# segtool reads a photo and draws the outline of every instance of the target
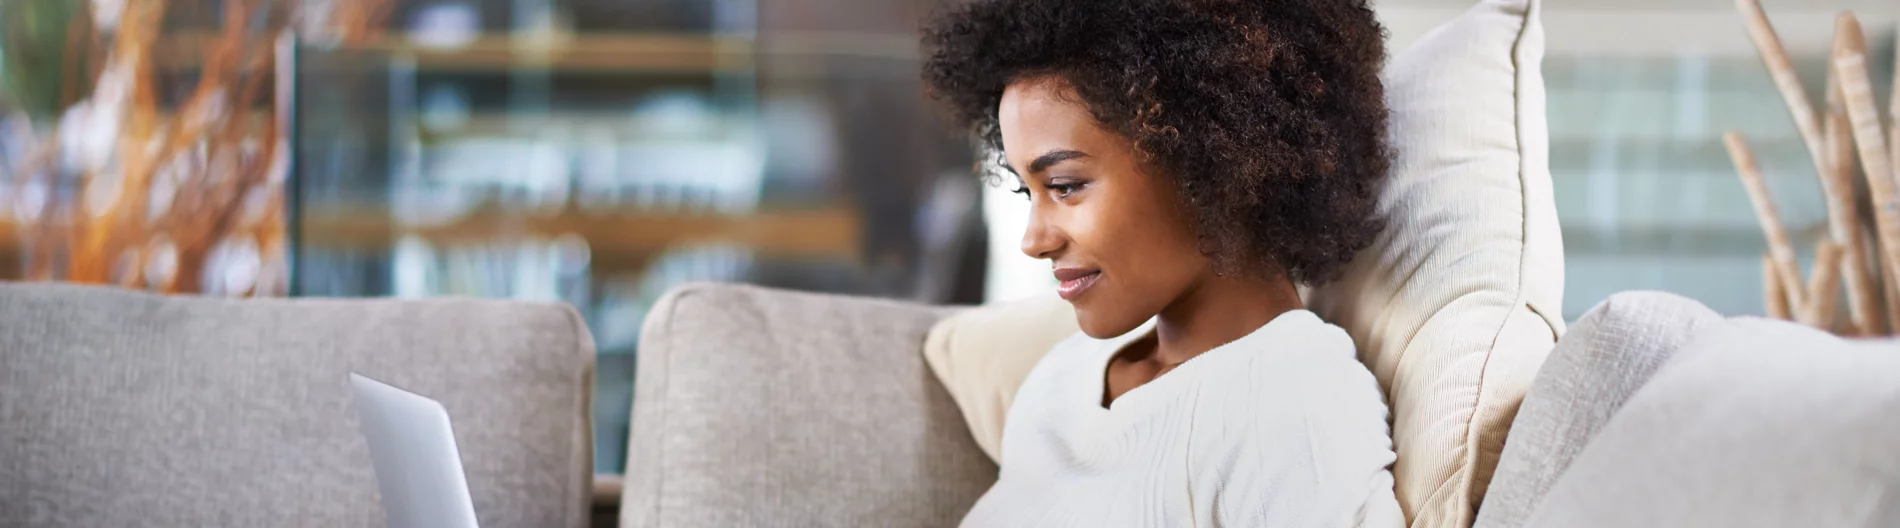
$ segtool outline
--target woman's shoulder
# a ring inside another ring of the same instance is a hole
[[[1314,438],[1325,438],[1324,445],[1313,446],[1318,452],[1355,457],[1369,456],[1376,460],[1389,457],[1391,447],[1388,427],[1389,409],[1376,379],[1369,368],[1358,360],[1355,346],[1346,331],[1307,312],[1298,328],[1288,333],[1300,346],[1288,349],[1291,361],[1277,366],[1289,400],[1300,402],[1294,414]]]
[[[1246,405],[1257,417],[1306,420],[1305,416],[1321,414],[1375,417],[1382,424],[1388,410],[1382,392],[1369,368],[1358,360],[1355,345],[1346,330],[1321,320],[1316,314],[1302,310],[1282,316],[1244,343],[1246,365],[1222,370],[1225,388],[1250,403]],[[1261,401],[1283,402],[1278,405],[1261,405]]]
[[[1251,360],[1252,370],[1248,375],[1269,374],[1303,379],[1369,376],[1370,372],[1357,360],[1356,347],[1350,336],[1344,329],[1324,321],[1311,311],[1298,310],[1284,314],[1252,334],[1233,344],[1245,349],[1243,354]]]

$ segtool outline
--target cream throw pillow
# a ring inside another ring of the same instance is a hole
[[[1544,93],[1540,69],[1544,41],[1537,0],[1489,0],[1423,36],[1388,66],[1385,76],[1396,161],[1380,196],[1380,210],[1391,223],[1373,245],[1354,259],[1342,280],[1315,290],[1311,309],[1348,331],[1391,401],[1397,461],[1393,469],[1399,501],[1413,527],[1469,527],[1496,464],[1516,409],[1563,327],[1560,309],[1564,275],[1562,247],[1549,172]]]
[[[1348,330],[1391,403],[1397,461],[1394,471],[1399,502],[1414,528],[1469,527],[1502,448],[1505,433],[1533,377],[1561,331],[1562,250],[1547,163],[1547,138],[1540,64],[1544,47],[1537,0],[1491,0],[1480,4],[1424,36],[1389,64],[1384,79],[1392,113],[1390,133],[1398,154],[1378,206],[1390,225],[1377,241],[1354,260],[1341,280],[1309,292],[1309,306],[1324,318]],[[1016,388],[1039,358],[1077,328],[1068,304],[1050,295],[1009,304],[977,308],[942,321],[928,333],[926,358],[958,403],[978,442],[993,459],[998,457],[1003,419]]]
[[[994,461],[1001,461],[1000,450],[1004,419],[1017,390],[1035,364],[1058,343],[1079,331],[1072,306],[1051,292],[1018,301],[984,306],[964,311],[937,323],[927,332],[924,350],[927,363],[955,400],[980,448]]]

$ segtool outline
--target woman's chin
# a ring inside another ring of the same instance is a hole
[[[1149,318],[1117,313],[1105,313],[1083,303],[1073,303],[1078,325],[1083,334],[1095,339],[1109,339],[1123,335],[1135,329]]]

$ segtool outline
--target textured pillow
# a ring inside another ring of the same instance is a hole
[[[1563,260],[1547,162],[1547,143],[1540,64],[1544,40],[1536,0],[1496,0],[1482,3],[1426,35],[1388,65],[1385,83],[1392,114],[1390,132],[1398,154],[1380,198],[1379,211],[1389,219],[1389,229],[1354,261],[1341,280],[1308,293],[1313,310],[1348,331],[1391,402],[1398,459],[1394,469],[1399,501],[1413,527],[1469,527],[1517,407],[1563,324],[1560,318]],[[995,458],[1009,401],[1030,367],[1061,338],[1077,330],[1070,308],[1051,294],[1019,303],[978,308],[942,322],[931,330],[925,354],[955,398],[981,445]]]
[[[1740,318],[1705,325],[1614,414],[1545,495],[1526,523],[1496,526],[1578,527],[1639,526],[1700,527],[1900,527],[1900,419],[1900,339],[1846,341],[1813,329],[1782,321]]]
[[[1397,158],[1381,193],[1379,209],[1391,223],[1373,245],[1354,259],[1342,280],[1314,290],[1313,310],[1346,329],[1391,401],[1397,461],[1393,469],[1399,501],[1413,527],[1470,527],[1503,445],[1504,435],[1534,375],[1562,330],[1563,257],[1548,167],[1544,96],[1540,67],[1544,44],[1537,0],[1490,0],[1479,4],[1422,37],[1388,66],[1385,79]]]
[[[1079,331],[1072,306],[1052,293],[1043,293],[1022,300],[971,309],[940,321],[929,330],[924,347],[926,362],[953,397],[979,446],[994,461],[999,462],[1004,419],[1016,391],[1034,365],[1059,342]]]
[[[1483,499],[1476,525],[1481,528],[1505,528],[1523,526],[1533,509],[1589,442],[1621,408],[1627,400],[1704,328],[1724,322],[1721,316],[1700,303],[1672,294],[1656,292],[1623,292],[1611,296],[1581,317],[1557,344],[1540,370],[1510,429],[1510,440],[1499,460],[1489,493]]]

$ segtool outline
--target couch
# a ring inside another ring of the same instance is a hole
[[[594,359],[593,341],[573,309],[551,304],[470,300],[233,300],[155,295],[112,288],[51,284],[0,284],[0,526],[47,527],[158,526],[383,526],[384,518],[366,444],[359,433],[346,374],[355,371],[437,399],[451,415],[477,517],[484,527],[580,527],[588,525],[592,462],[590,415]]]
[[[1614,295],[1574,324],[1539,371],[1510,429],[1497,472],[1478,512],[1477,526],[1900,526],[1900,390],[1900,340],[1847,341],[1786,322],[1744,318],[1724,319],[1694,301],[1667,294],[1638,292]],[[659,301],[643,328],[620,524],[624,527],[827,526],[953,526],[996,478],[996,467],[977,446],[949,395],[929,370],[920,348],[931,325],[957,309],[733,285],[700,284],[680,288]]]

